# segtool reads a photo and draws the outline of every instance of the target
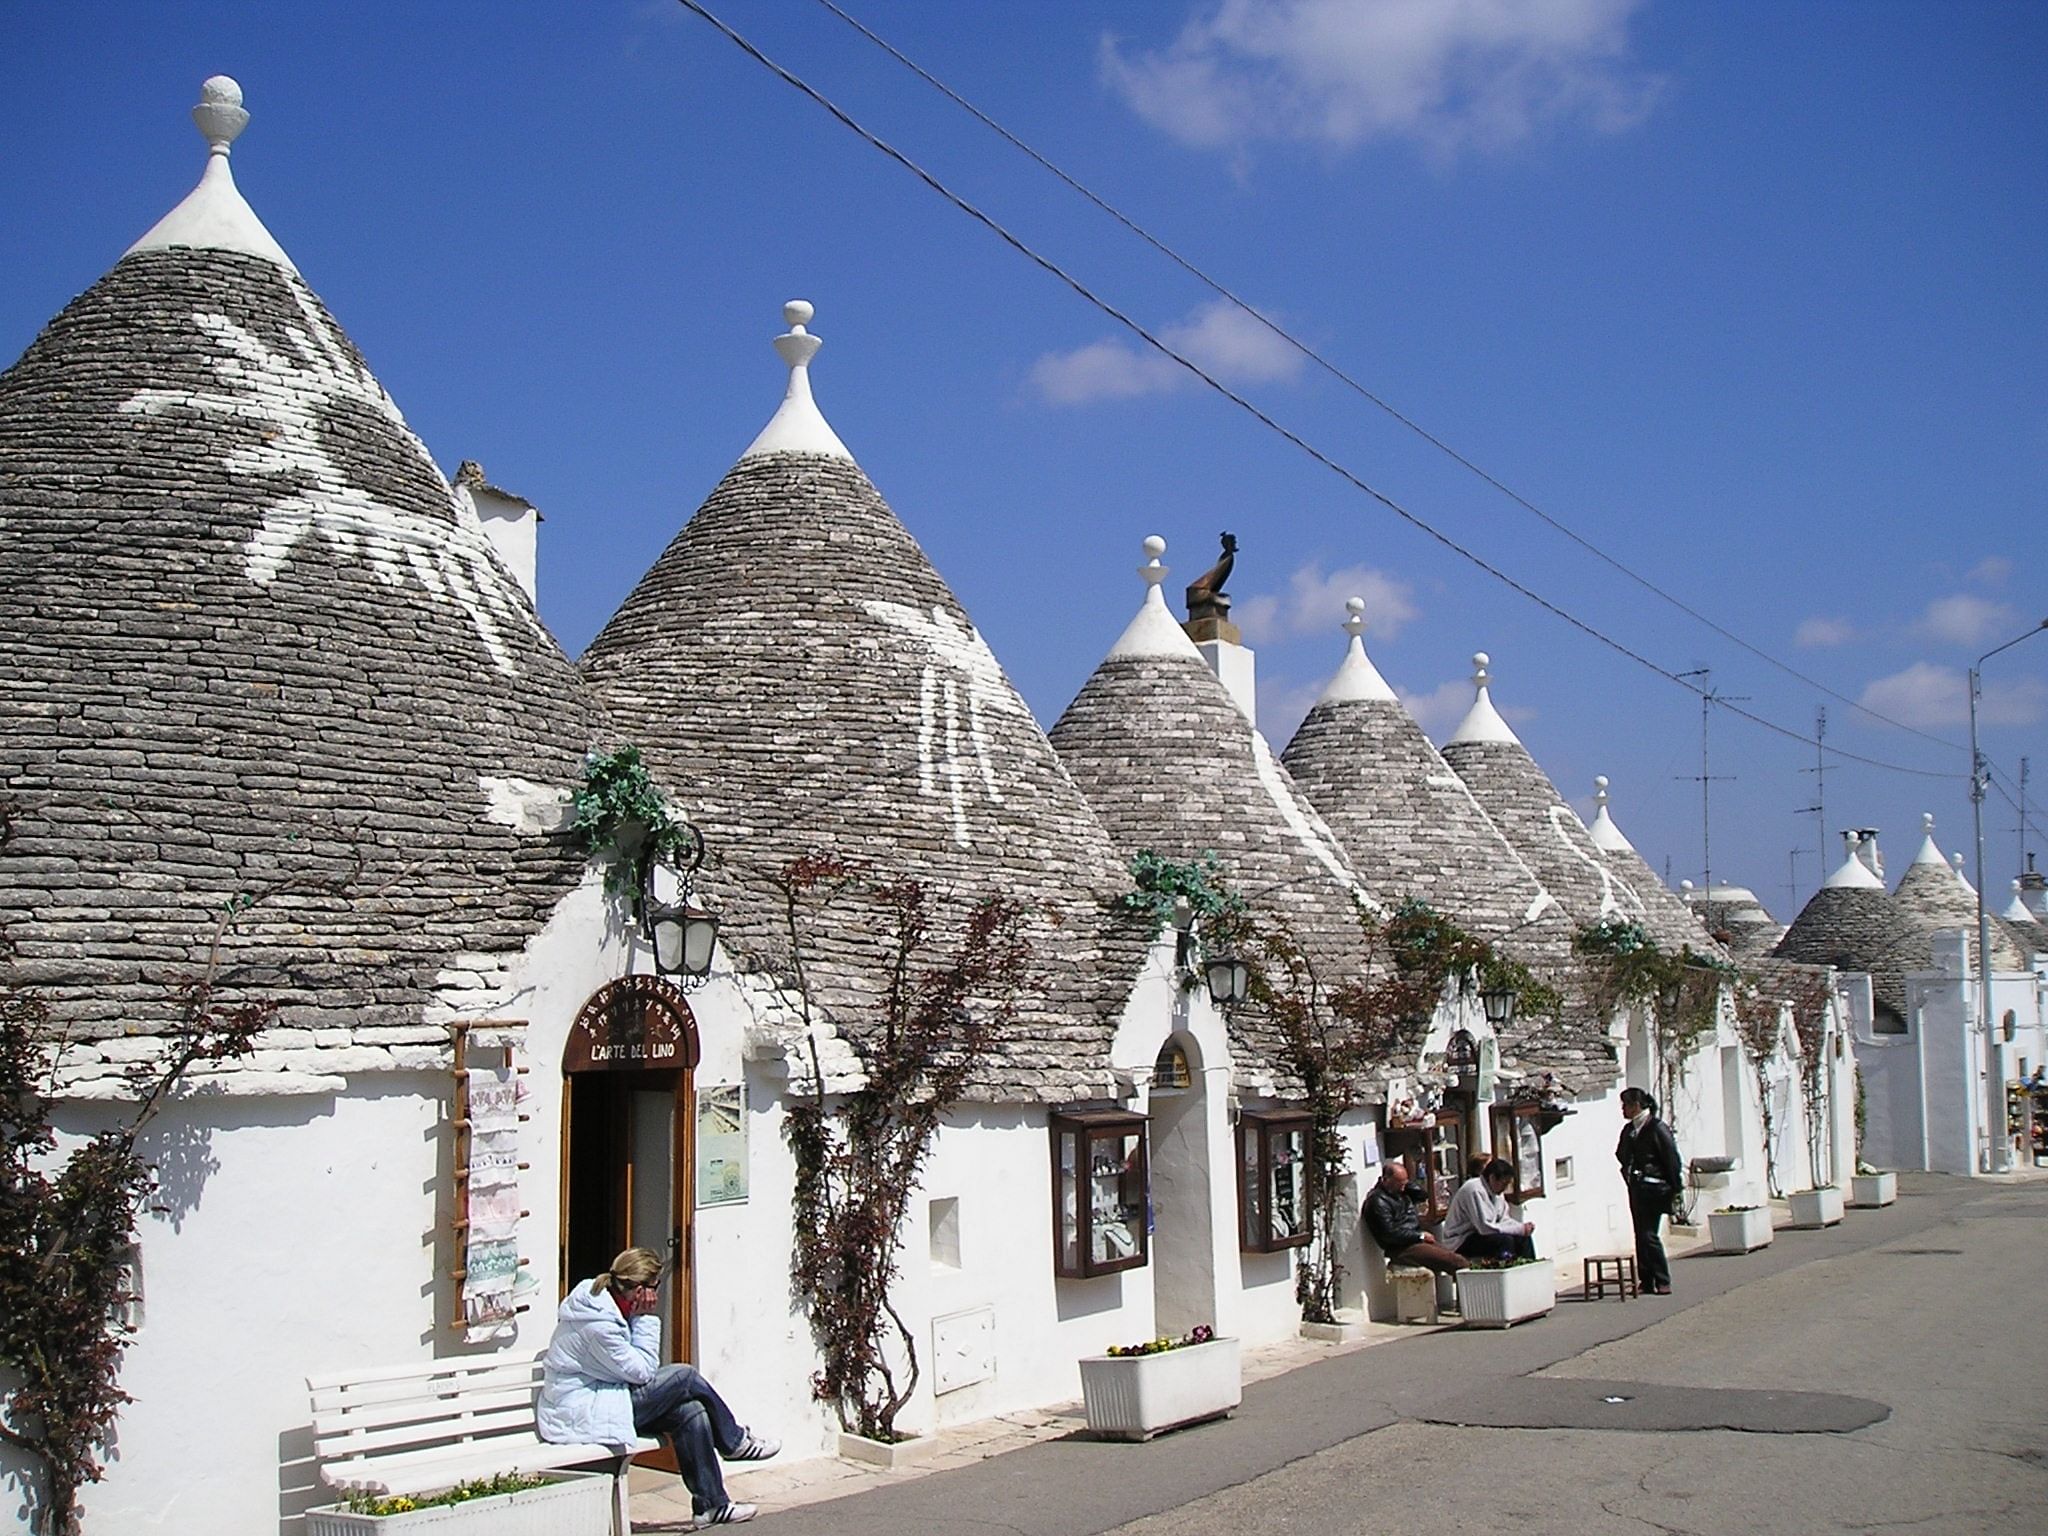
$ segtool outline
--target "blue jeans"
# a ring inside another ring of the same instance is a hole
[[[693,1513],[702,1514],[728,1503],[719,1457],[738,1448],[745,1434],[730,1410],[703,1375],[692,1365],[680,1363],[660,1367],[648,1383],[632,1389],[631,1400],[636,1430],[645,1435],[666,1437],[674,1450],[682,1479],[692,1494]]]

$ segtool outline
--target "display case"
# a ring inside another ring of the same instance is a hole
[[[1311,1241],[1310,1180],[1313,1118],[1309,1111],[1243,1111],[1237,1128],[1241,1248],[1249,1251],[1274,1252],[1305,1245]]]
[[[1390,1128],[1385,1136],[1386,1156],[1409,1167],[1411,1199],[1417,1200],[1419,1218],[1426,1227],[1439,1223],[1447,1216],[1450,1199],[1466,1176],[1466,1117],[1457,1109],[1445,1109],[1420,1122]]]
[[[1149,1194],[1147,1180],[1145,1118],[1121,1109],[1083,1109],[1056,1112],[1051,1116],[1055,1264],[1058,1277],[1090,1277],[1140,1267],[1148,1262]]]
[[[1539,1104],[1494,1104],[1490,1109],[1493,1156],[1510,1163],[1515,1171],[1515,1181],[1508,1198],[1516,1204],[1543,1197],[1545,1190],[1544,1164],[1541,1141],[1545,1109]]]

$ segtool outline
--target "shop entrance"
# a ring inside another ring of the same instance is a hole
[[[1176,1337],[1217,1318],[1216,1236],[1212,1218],[1208,1083],[1194,1038],[1175,1034],[1160,1053],[1149,1097],[1152,1246],[1155,1331]]]
[[[693,1342],[692,1265],[693,1070],[700,1056],[694,1021],[681,990],[662,978],[635,974],[609,984],[590,997],[572,1025],[564,1056],[562,1204],[559,1292],[603,1271],[622,1248],[643,1247],[663,1255],[661,1355],[665,1362],[691,1359]],[[674,1469],[667,1449],[642,1460]]]

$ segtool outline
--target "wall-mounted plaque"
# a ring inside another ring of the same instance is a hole
[[[697,1203],[698,1207],[744,1202],[748,1197],[746,1098],[744,1083],[699,1088],[697,1099]]]
[[[667,979],[648,974],[633,974],[613,982],[595,992],[579,1012],[571,1028],[564,1053],[563,1071],[685,1070],[696,1066],[700,1054],[694,1020],[682,990]]]

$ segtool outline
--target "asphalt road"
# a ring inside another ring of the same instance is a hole
[[[1677,1262],[1674,1297],[1563,1303],[1549,1317],[1507,1332],[1436,1332],[1346,1355],[1250,1386],[1238,1415],[1135,1446],[1069,1438],[842,1500],[771,1514],[774,1535],[1015,1532],[1019,1536],[1206,1536],[1227,1533],[1450,1531],[1741,1533],[1883,1531],[2048,1534],[2048,1183],[1996,1185],[1906,1176],[1899,1204],[1822,1232],[1780,1232],[1770,1249],[1740,1258],[1699,1254]]]

